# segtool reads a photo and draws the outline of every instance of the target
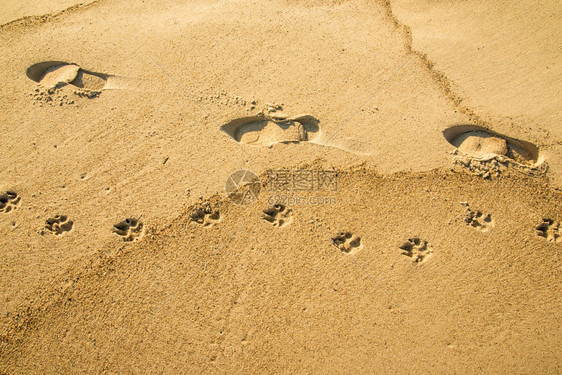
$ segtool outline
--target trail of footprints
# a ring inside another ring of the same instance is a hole
[[[433,246],[429,242],[418,237],[411,237],[399,247],[402,253],[417,264],[425,262],[434,252]],[[189,221],[206,228],[212,227],[221,222],[221,216],[219,210],[213,207],[210,202],[206,201],[198,204],[193,207],[189,215]],[[262,219],[274,227],[281,228],[288,226],[293,222],[293,210],[285,205],[277,203],[262,209]],[[143,222],[138,218],[131,217],[113,225],[112,232],[127,242],[137,241],[144,236],[145,230]],[[473,210],[467,202],[460,202],[467,209],[464,221],[466,225],[482,232],[487,232],[496,225],[491,214],[477,210]],[[343,231],[338,233],[331,238],[332,244],[345,254],[350,255],[356,254],[363,246],[360,237],[355,235],[348,231]],[[534,227],[536,235],[550,242],[562,243],[562,226],[560,222],[550,218],[543,218],[541,222]],[[62,236],[72,231],[75,223],[66,215],[57,215],[47,219],[41,234],[48,232],[56,236]],[[21,198],[15,191],[9,190],[0,194],[0,214],[8,214],[16,210],[21,202]]]
[[[534,167],[539,161],[539,148],[531,143],[516,139],[473,125],[458,125],[448,129],[442,134],[450,144],[456,147],[455,155],[467,156],[456,161],[473,169],[487,178],[493,172],[498,175],[501,170],[491,168],[507,161],[519,165]],[[310,115],[300,115],[289,117],[282,113],[282,106],[268,104],[260,115],[240,118],[223,125],[221,129],[239,143],[261,146],[270,146],[275,143],[315,142],[320,135],[319,120]],[[68,85],[73,86],[80,90],[75,94],[91,98],[96,97],[104,90],[110,88],[126,88],[132,83],[121,77],[87,70],[75,64],[62,61],[45,61],[30,66],[26,71],[26,76],[49,90],[45,93],[38,89],[35,95],[38,100],[53,101],[52,95],[58,88]],[[211,207],[210,202],[205,202],[193,208],[190,214],[190,221],[209,229],[219,223],[221,219],[219,211]],[[144,235],[144,226],[140,219],[128,218],[112,226],[113,232],[126,241],[136,241]],[[399,248],[416,263],[424,262],[433,252],[433,248],[427,241],[415,237],[410,239]],[[275,227],[285,227],[293,222],[292,209],[280,204],[276,204],[263,210],[262,218]],[[496,225],[491,214],[472,209],[465,201],[466,212],[465,221],[466,225],[482,232],[488,231]],[[353,254],[362,248],[361,239],[350,232],[341,232],[332,237],[333,244],[346,254]],[[562,242],[562,232],[560,222],[545,218],[535,229],[537,235],[551,242]],[[66,215],[57,215],[46,220],[44,229],[58,236],[71,231],[74,224]],[[0,195],[0,213],[6,214],[17,209],[21,200],[17,193],[9,190]],[[226,98],[226,93],[207,98],[216,99],[228,104],[231,99],[235,104],[246,105],[246,101],[238,97]],[[256,102],[252,100],[250,110],[255,109]],[[65,95],[58,104],[63,105]],[[479,165],[485,163],[485,168]]]

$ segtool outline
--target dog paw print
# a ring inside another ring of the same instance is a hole
[[[50,218],[45,221],[45,229],[55,235],[59,236],[71,231],[74,223],[65,215],[57,215],[51,218]]]
[[[120,236],[123,240],[128,242],[138,240],[143,236],[144,232],[144,226],[142,222],[138,219],[132,218],[128,218],[123,221],[118,223],[113,226],[113,232]]]
[[[542,222],[536,227],[537,235],[546,239],[551,242],[562,242],[562,231],[561,227],[560,222],[558,222],[548,218],[544,218]]]
[[[464,202],[462,205],[466,207],[466,214],[465,221],[466,225],[470,226],[480,231],[485,232],[491,229],[495,224],[492,218],[491,214],[485,214],[480,211],[475,211],[470,208],[468,203]]]
[[[362,245],[361,244],[361,238],[353,235],[349,232],[341,232],[332,238],[333,244],[340,249],[343,253],[350,254],[354,254],[361,249]]]
[[[210,227],[220,222],[220,212],[211,206],[210,202],[206,202],[199,205],[194,208],[191,213],[190,216],[191,221],[196,223],[205,227]]]
[[[416,237],[410,239],[401,246],[400,245],[400,249],[403,250],[402,254],[412,258],[413,262],[417,263],[421,263],[427,260],[428,257],[433,253],[433,249],[431,245],[426,241]]]
[[[6,192],[0,195],[0,212],[4,213],[8,213],[13,210],[17,209],[18,206],[20,202],[20,196],[16,193],[12,191],[6,191]]]
[[[281,204],[275,204],[268,208],[263,210],[263,219],[269,222],[274,226],[279,227],[283,227],[291,223],[293,219],[292,216],[292,209],[285,206]]]

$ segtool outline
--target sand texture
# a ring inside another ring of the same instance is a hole
[[[0,374],[81,373],[241,373],[288,374],[427,373],[554,374],[562,372],[562,328],[558,318],[562,313],[562,118],[560,112],[562,73],[562,9],[560,2],[384,0],[221,1],[7,1],[0,17],[0,94],[2,161],[0,191]]]

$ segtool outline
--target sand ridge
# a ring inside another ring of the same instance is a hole
[[[145,240],[117,249],[110,245],[89,260],[89,265],[72,268],[32,304],[32,308],[13,317],[16,330],[5,336],[3,362],[32,372],[44,368],[65,372],[71,365],[77,371],[130,371],[149,357],[145,371],[162,370],[186,371],[227,369],[231,372],[260,371],[264,372],[342,370],[351,363],[354,371],[373,369],[400,371],[441,372],[453,365],[464,372],[482,368],[487,372],[540,369],[549,372],[556,368],[557,324],[550,319],[561,308],[555,291],[559,285],[560,251],[534,228],[545,216],[561,218],[560,193],[544,187],[546,182],[524,176],[505,178],[491,182],[464,173],[438,172],[381,176],[365,169],[342,173],[336,205],[278,207],[280,212],[291,210],[292,222],[272,228],[271,219],[260,214],[262,208],[268,212],[268,195],[251,205],[239,206],[217,196],[204,204],[220,214],[221,222],[211,227],[198,224],[190,209],[162,231],[147,234]],[[464,201],[492,213],[495,225],[485,232],[466,220]],[[404,340],[418,347],[423,356],[406,364],[390,359],[410,351]],[[384,338],[385,351],[376,356],[370,355],[383,341],[366,339],[371,336]],[[300,365],[291,365],[286,356],[306,355]],[[513,350],[527,355],[497,360]],[[497,339],[492,357],[484,342]],[[353,356],[362,360],[348,362],[350,345],[356,345]],[[63,341],[54,338],[61,334],[60,327],[66,327]],[[53,361],[50,351],[64,354]],[[50,341],[49,350],[36,350]],[[350,222],[351,217],[365,218]]]
[[[0,23],[0,29],[8,27],[12,27],[18,25],[27,25],[38,22],[46,22],[74,11],[86,8],[99,0],[86,1],[64,0],[55,2],[47,1],[43,1],[35,2],[30,6],[24,2],[10,2],[6,4]],[[48,12],[42,14],[42,12]]]

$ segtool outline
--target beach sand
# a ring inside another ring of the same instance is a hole
[[[560,46],[561,9],[555,1],[530,6],[522,1],[485,4],[471,0],[455,3],[420,0],[369,1],[168,1],[99,1],[79,3],[74,1],[8,3],[0,21],[2,84],[0,99],[3,167],[0,189],[0,373],[559,373],[562,367],[560,314],[562,309],[562,123],[559,107],[562,76]]]

